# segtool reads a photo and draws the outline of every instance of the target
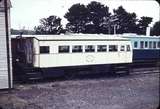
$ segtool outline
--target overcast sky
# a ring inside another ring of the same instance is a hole
[[[109,7],[109,11],[112,12],[114,8],[115,9],[122,5],[128,12],[134,12],[137,14],[138,18],[144,16],[152,17],[153,19],[153,23],[160,20],[160,9],[159,5],[156,1],[152,0],[11,0],[12,4],[11,15],[11,27],[15,29],[23,29],[25,26],[25,29],[33,29],[35,25],[36,26],[39,25],[39,20],[42,18],[47,17],[51,15],[55,15],[60,17],[61,19],[62,17],[62,24],[66,24],[67,22],[67,20],[63,17],[66,12],[67,12],[69,7],[70,7],[74,4],[79,3],[84,4],[86,5],[92,1],[97,1],[102,3],[103,4],[108,6]]]

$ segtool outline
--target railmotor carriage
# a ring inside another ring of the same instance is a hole
[[[133,49],[133,62],[136,63],[144,62],[146,63],[151,62],[158,63],[158,62],[160,59],[160,36],[153,36],[145,35],[129,34],[123,34],[124,39],[125,38],[129,38],[127,39],[131,40],[132,45]]]
[[[115,73],[115,69],[119,69],[120,71],[124,70],[127,74],[129,73],[128,66],[132,61],[132,49],[131,42],[129,39],[116,36],[107,35],[77,34],[73,34],[71,35],[29,35],[17,36],[19,37],[12,36],[12,45],[13,65],[15,69],[16,70],[20,70],[24,69],[23,70],[18,72],[24,72],[28,69],[31,69],[28,72],[34,71],[34,73],[29,73],[33,78],[33,74],[35,74],[35,77],[38,77],[36,72],[40,72],[41,73],[37,73],[42,77],[48,77],[57,76],[65,74],[69,70],[71,74],[76,73],[77,70],[86,69],[90,69],[95,72],[98,68],[98,73],[102,70],[110,70],[109,72]]]

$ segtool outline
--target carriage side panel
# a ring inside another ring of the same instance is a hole
[[[35,63],[37,63],[33,66],[35,66],[39,65],[40,68],[53,67],[73,66],[89,65],[104,64],[109,64],[126,63],[131,63],[132,61],[132,51],[127,52],[123,52],[118,50],[117,52],[109,52],[109,45],[119,45],[117,46],[124,45],[131,45],[130,41],[39,41],[39,49],[37,46],[37,51],[36,58],[37,56]],[[84,52],[84,50],[80,53],[72,53],[71,47],[75,45],[80,45],[84,47],[86,45],[92,45],[96,47],[98,45],[107,45],[107,51],[105,52],[96,52],[98,51],[92,52]],[[63,45],[66,45],[70,47],[70,49],[69,53],[59,53],[58,51],[58,47]],[[38,53],[39,51],[40,46],[44,46],[49,47],[49,50],[51,50],[47,53],[42,53],[44,54]]]

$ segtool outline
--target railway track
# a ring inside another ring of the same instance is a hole
[[[127,70],[128,72],[129,70],[129,74],[124,72],[126,72],[126,71],[126,69],[125,68],[123,73],[123,69],[118,69],[116,73],[117,74],[107,74],[106,77],[109,76],[123,76],[128,75],[128,76],[141,75],[152,74],[156,73],[160,73],[160,67],[159,69],[158,65],[151,63],[145,63],[147,64],[141,63],[134,63],[129,67],[132,69],[128,70],[130,69]],[[27,82],[32,81],[37,81],[42,80],[43,82],[44,78],[38,78],[41,77],[41,73],[38,71],[39,72],[30,70],[25,72],[30,72],[25,74],[25,75],[22,76],[25,78],[27,77],[27,79],[20,80],[17,81],[24,81],[26,82],[29,81]],[[96,78],[97,77],[103,77],[105,73],[98,73],[95,75],[93,74],[96,74],[91,71],[84,71],[82,79],[83,78],[88,77],[88,78],[92,77]],[[66,77],[66,79],[80,78],[78,77],[80,76],[76,74],[76,75],[75,75],[72,77]],[[71,74],[75,74],[73,71],[75,70],[71,70],[70,72]],[[122,70],[122,74],[121,71],[118,70]],[[54,78],[54,79],[58,80],[55,78]],[[80,71],[79,73],[81,74]],[[110,72],[105,72],[108,73]],[[22,77],[20,78],[22,79]],[[80,77],[81,79],[81,76]]]
[[[130,74],[131,75],[139,75],[150,74],[159,73],[160,75],[160,68],[156,67],[152,67],[148,68],[133,68]]]

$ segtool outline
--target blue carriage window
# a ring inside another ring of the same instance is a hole
[[[140,41],[140,48],[144,48],[144,41]]]
[[[154,40],[153,44],[153,48],[156,48],[156,42]]]
[[[149,48],[152,48],[152,41],[149,41]]]
[[[45,54],[49,53],[49,46],[40,46],[40,52],[41,54]]]
[[[148,48],[148,41],[145,41],[145,48]]]
[[[158,48],[160,48],[160,40],[157,45]]]
[[[134,48],[137,48],[138,46],[138,42],[136,40],[134,43]]]
[[[107,50],[107,46],[105,45],[98,45],[97,47],[97,51],[100,52],[106,52]]]

